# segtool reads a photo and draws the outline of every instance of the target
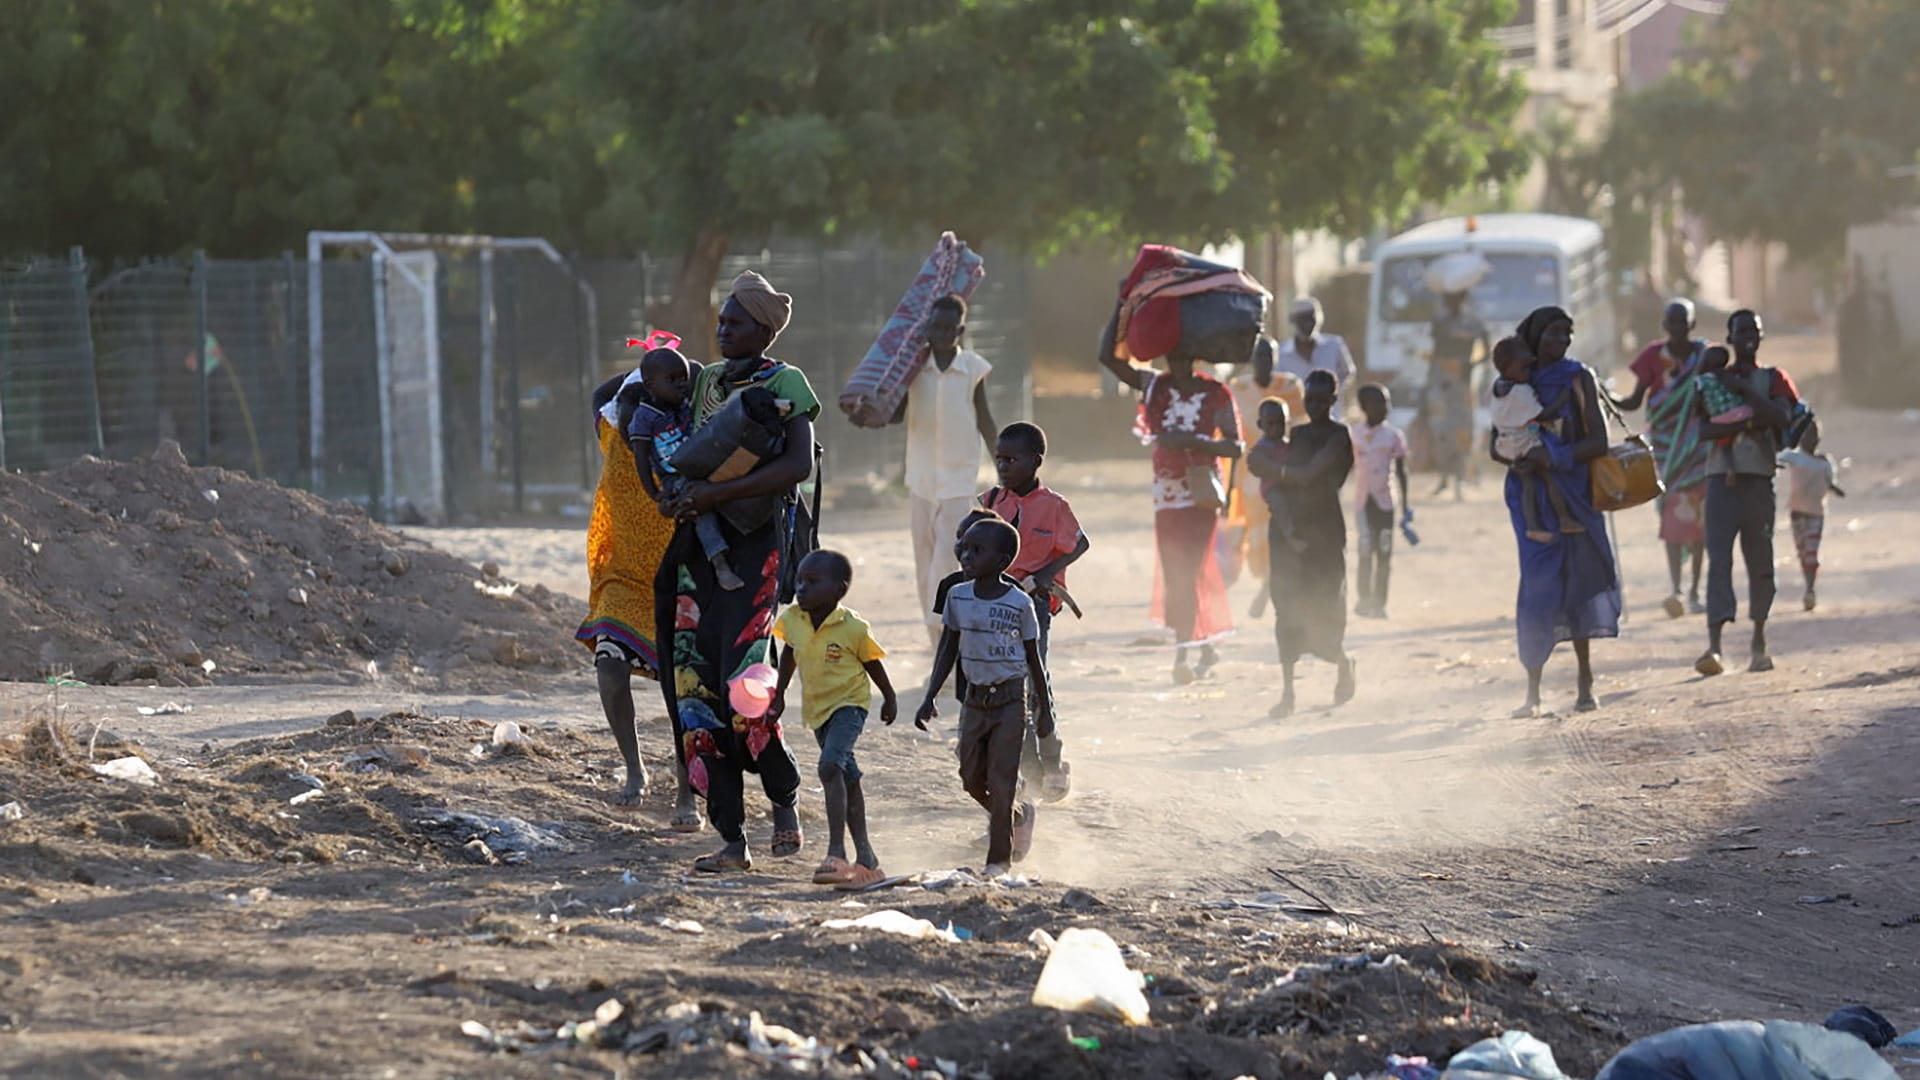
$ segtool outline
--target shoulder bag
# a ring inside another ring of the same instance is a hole
[[[1605,394],[1600,394],[1600,400],[1604,408],[1628,432],[1620,442],[1610,444],[1605,453],[1589,462],[1591,501],[1597,511],[1610,512],[1631,508],[1653,500],[1664,492],[1657,460],[1645,437],[1633,430]],[[1581,381],[1575,380],[1575,399],[1582,398]],[[1585,416],[1584,403],[1580,413]]]

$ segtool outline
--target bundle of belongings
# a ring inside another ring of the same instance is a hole
[[[735,394],[711,418],[676,449],[670,461],[675,470],[686,476],[718,483],[744,476],[762,462],[778,456],[785,451],[785,421],[792,408],[792,401],[776,398],[765,386],[751,386]],[[785,495],[776,493],[725,502],[714,509],[743,533],[764,525],[780,507]]]
[[[985,275],[981,258],[950,231],[944,232],[871,347],[852,372],[838,400],[839,407],[857,427],[879,428],[895,421],[910,384],[928,359],[928,348],[923,330],[933,302],[946,295],[970,296]]]
[[[1102,339],[1102,354],[1130,361],[1147,361],[1177,352],[1213,362],[1247,362],[1251,356],[1271,294],[1246,271],[1213,262],[1168,245],[1142,245],[1131,270],[1120,286],[1118,303]]]

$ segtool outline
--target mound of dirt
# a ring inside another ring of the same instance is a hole
[[[59,470],[30,477],[0,473],[0,626],[0,679],[31,680],[62,673],[90,683],[202,685],[208,681],[322,673],[390,676],[423,688],[448,685],[455,676],[461,690],[523,683],[527,673],[561,671],[580,660],[570,634],[580,614],[577,603],[539,586],[522,588],[371,521],[362,510],[220,468],[193,468],[170,442],[146,460],[116,463],[87,457]]]

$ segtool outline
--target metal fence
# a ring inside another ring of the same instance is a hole
[[[590,488],[600,465],[587,413],[592,386],[636,362],[623,341],[647,331],[646,314],[670,279],[664,261],[562,259],[545,249],[442,245],[380,255],[348,247],[316,262],[288,255],[266,260],[158,259],[91,268],[83,254],[0,262],[0,468],[53,469],[85,454],[128,459],[174,439],[197,464],[218,465],[367,504],[383,516],[437,520],[553,507]],[[773,352],[805,370],[826,406],[818,430],[833,475],[897,475],[905,432],[857,430],[833,407],[840,389],[918,268],[923,254],[871,244],[835,249],[793,246],[729,256],[719,281],[752,266],[795,297],[796,318]],[[995,363],[989,401],[1002,422],[1030,415],[1031,382],[1026,266],[997,262],[973,299],[969,343]]]

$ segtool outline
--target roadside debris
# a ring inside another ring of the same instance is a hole
[[[95,763],[88,766],[94,773],[105,778],[121,780],[143,786],[154,786],[159,782],[159,776],[142,758],[132,756],[118,758],[104,763]]]
[[[827,920],[821,924],[822,929],[835,930],[853,929],[868,930],[916,939],[929,939],[955,943],[964,940],[963,933],[952,926],[939,927],[927,920],[914,917],[895,909],[882,909],[854,919]]]
[[[1149,1007],[1143,992],[1145,977],[1127,967],[1118,945],[1102,930],[1075,926],[1062,932],[1053,944],[1030,1000],[1034,1005],[1074,1012],[1085,1012],[1114,1018],[1136,1026],[1149,1023]]]

